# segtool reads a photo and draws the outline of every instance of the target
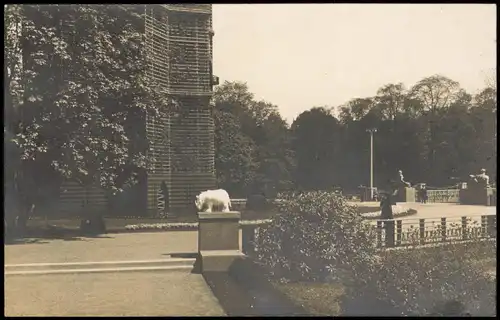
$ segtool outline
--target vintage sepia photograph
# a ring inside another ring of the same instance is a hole
[[[4,316],[8,317],[229,316],[496,317],[497,187],[497,12],[495,4],[282,3],[276,4],[25,4],[4,4]]]

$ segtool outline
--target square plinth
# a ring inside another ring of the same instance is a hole
[[[239,223],[241,215],[239,212],[215,212],[209,213],[203,212],[198,214],[199,220],[198,247],[198,251],[215,250],[239,250]]]
[[[208,250],[206,251],[200,251],[198,259],[199,259],[202,273],[207,272],[228,272],[228,271],[235,260],[245,256],[238,250]]]
[[[402,187],[398,189],[397,201],[400,202],[415,202],[416,200],[416,189],[411,187]]]

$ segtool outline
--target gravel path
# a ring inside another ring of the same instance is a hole
[[[134,233],[112,234],[97,238],[45,239],[32,239],[32,243],[9,245],[4,246],[5,264],[36,263],[49,263],[111,261],[148,260],[155,260],[168,258],[169,254],[197,252],[197,232],[193,231],[175,232]]]
[[[425,204],[417,203],[409,203],[405,205],[417,210],[417,214],[407,218],[418,218],[416,219],[425,218],[457,217],[466,216],[477,216],[489,214],[496,214],[496,207],[492,206],[463,205],[450,203],[429,203]]]
[[[453,203],[429,203],[425,204],[414,202],[416,203],[397,203],[401,206],[417,210],[417,214],[416,214],[404,219],[436,218],[446,217],[477,216],[488,214],[496,214],[496,207],[494,206],[462,205]],[[352,202],[349,204],[365,207],[379,207],[379,202]]]
[[[419,203],[398,203],[400,206],[417,210],[417,214],[409,216],[395,219],[402,220],[404,225],[418,225],[420,219],[426,219],[426,222],[432,222],[439,223],[441,218],[445,217],[451,221],[460,221],[461,217],[465,216],[478,223],[481,221],[481,215],[485,215],[496,214],[496,207],[487,206],[465,205],[450,203],[429,203],[425,204]],[[377,202],[363,202],[359,203],[351,203],[360,206],[375,207],[379,205]],[[375,219],[370,223],[376,224]]]
[[[89,274],[26,276],[5,277],[5,316],[11,316],[224,316],[225,314],[201,275],[181,271],[175,272],[169,272]]]
[[[181,271],[134,272],[95,274],[69,274],[26,276],[5,276],[5,314],[9,316],[92,316],[219,316],[224,314],[217,300],[201,275],[191,274],[189,270]],[[165,232],[113,234],[99,238],[56,239],[52,240],[41,239],[36,242],[4,246],[5,264],[117,261],[168,259],[172,254],[193,253],[197,251],[197,231],[184,231],[182,232]]]
[[[111,234],[98,238],[46,239],[27,239],[27,243],[8,245],[4,246],[5,264],[40,263],[90,262],[107,261],[156,260],[167,259],[172,255],[186,253],[196,253],[198,246],[198,231],[168,231],[166,232],[136,233]],[[240,234],[240,247],[241,245],[241,232]]]

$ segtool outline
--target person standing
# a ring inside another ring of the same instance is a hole
[[[428,197],[427,193],[426,186],[425,184],[421,184],[419,190],[419,197],[420,203],[427,203]]]

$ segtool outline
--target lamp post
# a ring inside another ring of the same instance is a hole
[[[370,194],[371,200],[372,202],[374,197],[373,182],[373,134],[377,132],[377,130],[376,128],[373,128],[365,130],[370,133]]]

